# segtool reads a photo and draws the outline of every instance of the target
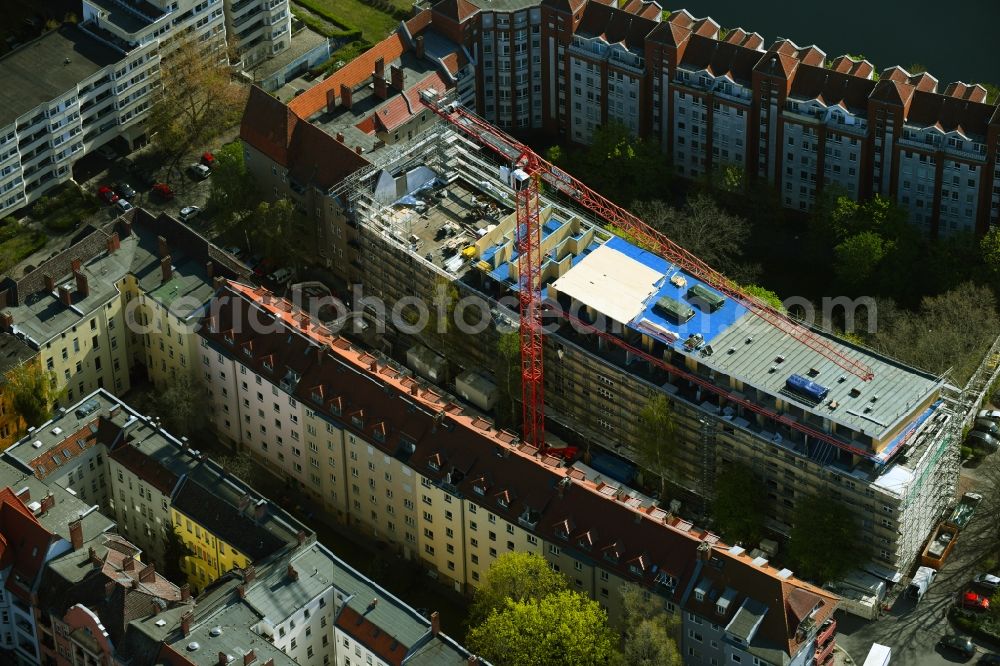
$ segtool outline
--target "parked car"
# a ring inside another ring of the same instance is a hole
[[[211,172],[210,168],[200,163],[196,163],[189,165],[188,170],[194,178],[201,180],[208,178]]]
[[[994,653],[987,653],[978,660],[977,664],[982,665],[1000,665],[1000,654]]]
[[[97,154],[105,159],[110,160],[116,160],[119,156],[117,152],[110,145],[106,144],[99,147],[96,152]]]
[[[187,206],[180,209],[179,217],[181,221],[188,221],[192,219],[198,215],[202,210],[197,206]]]
[[[997,451],[1000,446],[1000,440],[987,433],[974,430],[968,434],[967,441],[967,445],[975,449],[983,450],[991,453]]]
[[[970,637],[959,635],[945,635],[938,641],[938,646],[961,654],[967,658],[971,658],[975,653],[975,647]]]
[[[990,419],[978,418],[974,422],[974,430],[987,433],[993,435],[1000,433],[1000,424]]]
[[[1000,577],[992,574],[982,573],[973,578],[972,582],[976,585],[991,590],[995,590],[1000,589]]]
[[[123,198],[119,198],[115,203],[116,208],[122,213],[127,212],[133,209],[132,203]]]
[[[287,268],[280,268],[267,277],[268,279],[278,285],[283,285],[291,279],[292,275],[292,271]]]
[[[204,152],[201,158],[201,164],[209,168],[213,168],[215,164],[215,159],[214,155],[210,152]]]
[[[996,421],[1000,421],[1000,410],[980,410],[978,413],[977,418],[983,418],[992,420]]]
[[[119,197],[127,199],[134,199],[137,193],[138,192],[127,183],[117,183],[113,188],[115,192]]]
[[[152,186],[152,192],[158,196],[164,201],[172,199],[174,197],[174,193],[168,184],[160,182],[162,183],[157,183]]]
[[[979,612],[984,612],[989,611],[990,606],[988,597],[971,590],[969,590],[961,594],[959,602],[960,607],[964,609]]]
[[[242,253],[242,249],[238,246],[228,246],[222,249],[231,255],[236,258],[240,257]]]
[[[103,185],[98,188],[97,194],[99,198],[108,205],[112,205],[119,199],[119,195],[114,192],[108,185]]]
[[[262,278],[268,274],[274,266],[274,260],[269,257],[265,257],[254,265],[253,271],[256,276]]]

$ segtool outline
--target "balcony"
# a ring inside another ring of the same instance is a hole
[[[833,659],[832,658],[833,652],[836,644],[835,641],[830,641],[825,647],[817,649],[815,656],[815,663],[819,665],[820,664],[832,663]]]
[[[825,647],[827,643],[836,632],[837,624],[836,620],[832,619],[824,624],[816,638],[817,649]]]

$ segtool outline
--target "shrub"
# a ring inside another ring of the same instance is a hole
[[[973,457],[975,451],[971,447],[962,445],[961,450],[961,459],[966,460]]]
[[[33,216],[40,219],[44,217],[49,212],[51,205],[51,200],[49,196],[44,195],[38,199],[31,209]]]

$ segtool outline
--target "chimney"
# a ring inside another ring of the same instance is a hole
[[[76,271],[74,274],[76,281],[76,290],[84,297],[89,296],[89,285],[87,276],[80,271]]]
[[[166,239],[162,236],[158,236],[157,240],[158,242],[158,256],[162,258],[169,255],[169,250],[168,245]]]
[[[144,567],[140,572],[139,577],[139,581],[144,583],[149,582],[153,582],[156,578],[156,574],[154,565],[150,564]]]
[[[411,385],[410,390],[410,394],[414,396],[418,396],[419,385],[415,380]]]
[[[54,495],[50,492],[45,496],[41,500],[40,514],[43,515],[50,509],[54,506],[55,502]]]
[[[229,658],[226,652],[220,651],[218,654],[218,666],[226,666],[229,662]]]
[[[105,596],[109,597],[112,595],[117,584],[115,580],[111,579],[105,583]]]
[[[418,35],[415,39],[415,51],[416,57],[421,59],[424,58],[425,53],[424,48],[424,38],[422,35]]]
[[[8,312],[0,313],[0,332],[4,332],[8,333],[12,331],[13,324],[14,320],[12,314]]]
[[[213,290],[218,291],[224,287],[226,281],[224,277],[219,276],[213,277]]]
[[[475,655],[469,655],[467,662],[468,666],[476,666],[480,663],[479,658]]]
[[[374,76],[376,79],[380,78],[384,78],[385,66],[384,57],[379,57],[374,64]]]
[[[160,267],[161,265],[162,282],[165,283],[171,279],[172,275],[171,261],[171,257],[169,254],[161,258]]]
[[[116,250],[120,249],[120,238],[117,232],[113,232],[108,239],[107,244],[107,249],[109,254],[113,254]]]
[[[0,310],[6,308],[8,303],[8,289],[0,289]]]
[[[247,589],[245,584],[241,584],[236,587],[239,597],[242,599],[246,597]]]
[[[45,282],[46,290],[49,292],[55,291],[55,285],[54,278],[47,274],[43,276]]]
[[[69,523],[70,542],[74,551],[79,550],[83,544],[82,519],[78,518],[76,520]]]
[[[344,143],[345,137],[343,132],[337,132],[336,136],[336,140],[341,143]]]
[[[296,534],[297,540],[299,545],[303,545],[306,541],[307,535],[305,531],[300,531]]]
[[[123,565],[123,569],[127,571],[134,571],[136,568],[136,561],[133,557],[129,557],[124,561]]]
[[[243,657],[243,666],[248,666],[253,663],[256,659],[255,651],[251,648]]]
[[[433,636],[438,636],[440,632],[440,619],[438,611],[433,611],[430,617],[431,627],[431,631]]]
[[[26,504],[31,501],[30,490],[27,486],[20,491],[16,495],[22,502]]]
[[[341,102],[344,107],[349,111],[352,107],[352,89],[345,84],[341,84],[340,90],[341,94]]]
[[[256,568],[251,564],[245,568],[244,573],[244,582],[249,583],[253,582],[256,578]]]
[[[274,666],[274,660],[273,658],[269,658],[261,665],[264,666]]]
[[[335,89],[331,89],[326,92],[326,110],[329,114],[335,112],[337,104],[337,98]]]
[[[68,306],[72,305],[72,296],[70,290],[65,286],[59,286],[58,290],[59,298],[62,301],[64,305]]]
[[[256,504],[255,511],[255,519],[259,521],[263,519],[267,514],[267,504],[265,500],[261,500]]]
[[[71,260],[71,272],[75,273],[76,272],[80,271],[82,263],[79,258]]]
[[[214,276],[214,264],[212,261],[208,261],[205,267],[206,275],[209,280],[212,280]]]
[[[187,601],[190,597],[190,586],[188,583],[184,583],[179,587],[180,597],[180,601]]]
[[[293,565],[289,564],[287,568],[287,576],[293,581],[297,581],[299,576],[297,571]]]
[[[357,155],[362,155],[363,151],[362,147],[360,146],[355,146],[355,149],[354,149]]]
[[[381,76],[376,76],[374,80],[374,92],[377,99],[384,100],[388,97],[388,86],[386,80]]]
[[[391,83],[394,89],[399,91],[403,91],[404,87],[405,75],[403,69],[399,66],[393,66],[391,69]]]
[[[151,615],[153,616],[157,616],[160,610],[159,604],[155,601],[151,601]]]
[[[185,637],[189,636],[191,632],[191,625],[194,615],[192,611],[188,611],[181,616],[181,626],[182,632]]]
[[[123,236],[127,237],[131,235],[132,228],[132,224],[131,220],[127,219],[122,219],[121,222],[122,226]]]

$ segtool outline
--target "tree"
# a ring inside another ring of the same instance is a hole
[[[61,392],[55,390],[56,378],[54,373],[44,371],[39,363],[23,363],[9,371],[5,390],[9,392],[13,409],[24,420],[28,427],[37,427],[51,418],[54,404],[61,396]]]
[[[769,305],[776,310],[783,313],[787,311],[780,297],[775,292],[755,284],[747,284],[740,287],[743,292],[760,300]]]
[[[715,269],[737,280],[745,280],[752,277],[753,271],[743,261],[745,248],[750,236],[750,226],[745,218],[729,213],[707,194],[697,194],[689,198],[683,210],[674,209],[661,200],[633,203],[633,212],[651,226],[656,229]]]
[[[1000,277],[1000,227],[993,226],[980,240],[979,245],[982,262],[993,279]]]
[[[487,619],[491,613],[503,610],[508,602],[537,601],[551,594],[568,589],[568,583],[565,577],[551,568],[543,557],[535,553],[514,551],[505,553],[495,560],[483,578],[481,586],[476,590],[469,612],[470,626],[477,626]]]
[[[639,416],[639,436],[636,443],[638,459],[641,465],[660,478],[660,498],[666,497],[667,479],[673,469],[677,444],[677,430],[673,415],[672,405],[663,394],[658,393],[647,401]]]
[[[880,263],[892,248],[892,243],[887,241],[878,234],[871,231],[865,231],[848,238],[836,246],[835,251],[834,271],[840,281],[844,284],[853,287],[863,286],[876,271]]]
[[[990,83],[983,83],[979,83],[987,92],[986,104],[996,105],[1000,99],[1000,87]]]
[[[824,582],[835,580],[851,569],[863,563],[869,555],[862,539],[862,530],[858,519],[845,504],[832,498],[813,495],[800,499],[795,508],[788,546],[788,556],[802,576]]]
[[[635,137],[626,125],[615,122],[609,122],[597,128],[594,132],[590,146],[573,163],[573,173],[588,185],[615,201],[631,201],[647,199],[664,190],[670,175],[666,160],[656,143]]]
[[[467,642],[468,648],[497,666],[562,666],[566,664],[604,666],[619,657],[616,649],[617,637],[607,624],[607,615],[598,603],[579,593],[566,590],[544,596],[540,600],[508,601],[503,609],[494,611],[483,623],[469,631]]]
[[[162,419],[167,430],[177,436],[192,436],[201,431],[208,422],[205,408],[207,397],[204,387],[185,374],[180,374],[169,383],[159,394],[153,408]]]
[[[257,467],[255,462],[248,452],[241,451],[236,453],[223,455],[215,458],[216,462],[229,474],[236,477],[248,485],[253,486],[257,476]]]
[[[254,209],[259,199],[252,176],[246,170],[242,145],[239,141],[225,145],[215,153],[215,165],[212,172],[210,197],[208,203],[209,207],[217,212],[216,217],[219,221],[220,230],[228,228],[232,223],[241,219]]]
[[[712,513],[717,531],[726,539],[733,542],[756,543],[761,537],[766,516],[767,498],[762,485],[753,475],[752,470],[744,464],[734,462],[729,464],[716,476],[715,489],[715,496]]]
[[[238,83],[226,61],[226,54],[216,41],[202,42],[189,38],[167,56],[161,64],[160,92],[150,111],[148,125],[152,141],[169,159],[172,168],[176,168],[181,158],[204,145],[226,129],[235,125],[241,117],[247,97],[247,88]]]
[[[680,626],[675,616],[666,612],[662,600],[636,585],[631,583],[626,583],[620,587],[622,614],[622,627],[625,664],[639,664],[645,666],[679,666],[683,663],[677,649],[677,642],[680,637]]]
[[[497,365],[495,375],[498,379],[499,397],[496,408],[496,415],[499,420],[509,414],[509,426],[514,427],[518,422],[516,409],[520,395],[520,371],[521,365],[520,356],[520,338],[518,332],[514,331],[501,332],[498,340],[496,361]]]
[[[293,203],[284,197],[274,202],[260,202],[257,207],[244,221],[245,229],[253,244],[252,252],[273,258],[277,263],[296,268],[308,261],[311,233],[304,215],[297,211]],[[296,238],[295,242],[289,241]]]

